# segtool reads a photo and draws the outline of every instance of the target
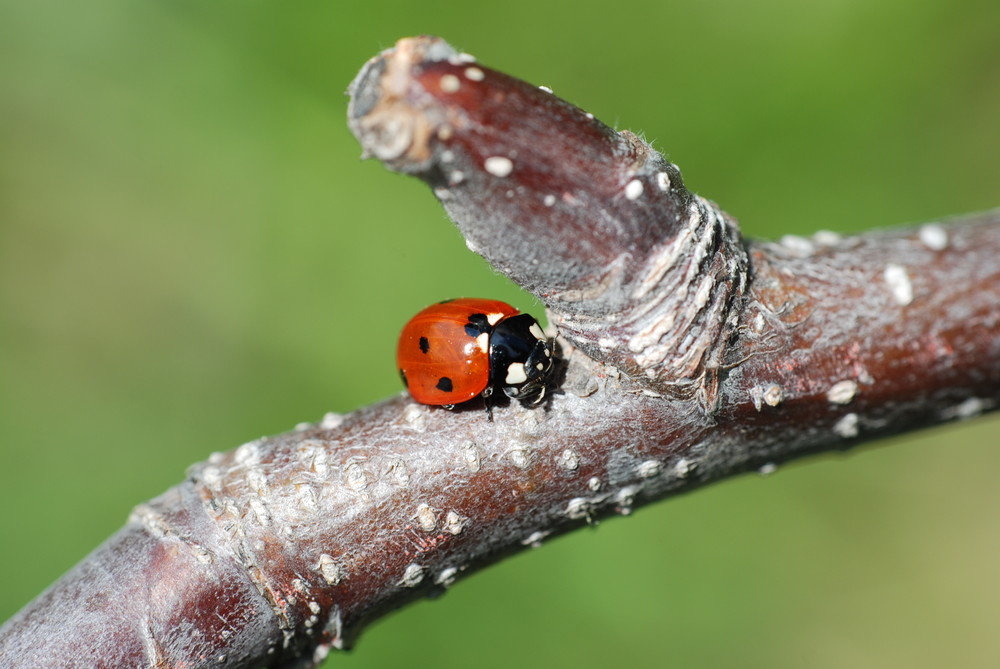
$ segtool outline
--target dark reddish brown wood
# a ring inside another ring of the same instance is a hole
[[[367,64],[352,88],[351,124],[366,150],[393,168],[429,181],[475,250],[545,301],[559,330],[563,361],[560,389],[543,407],[499,406],[491,424],[477,404],[452,412],[398,398],[283,435],[252,442],[191,468],[189,480],[137,509],[128,525],[0,629],[0,665],[14,667],[308,667],[333,647],[349,646],[366,622],[389,609],[448,586],[472,571],[561,532],[753,468],[995,409],[1000,401],[1000,218],[996,211],[957,221],[841,239],[830,235],[787,239],[781,244],[742,242],[733,219],[684,188],[677,170],[631,134],[614,132],[549,93],[476,64],[437,39],[408,39]]]

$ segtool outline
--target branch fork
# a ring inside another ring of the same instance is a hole
[[[551,93],[481,66],[435,37],[406,40],[369,62],[351,85],[350,124],[367,154],[381,158],[390,168],[425,179],[475,250],[510,277],[540,295],[563,339],[592,357],[611,363],[655,393],[697,399],[707,413],[716,411],[719,400],[718,386],[730,340],[735,334],[747,284],[748,259],[735,221],[711,202],[687,191],[677,168],[631,132],[616,132],[584,111],[554,97]],[[540,116],[560,130],[543,132],[530,120]]]

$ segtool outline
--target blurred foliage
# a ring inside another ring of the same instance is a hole
[[[250,439],[398,393],[392,361],[395,333],[410,314],[431,301],[460,294],[499,297],[538,313],[539,305],[471,254],[423,185],[364,162],[344,122],[346,86],[363,62],[404,35],[438,33],[493,66],[550,88],[617,127],[639,130],[682,167],[689,187],[723,204],[753,237],[828,229],[849,232],[989,208],[1000,204],[1000,4],[974,0],[633,2],[590,10],[575,2],[442,3],[92,0],[86,3],[8,0],[0,3],[0,530],[0,621],[9,616],[122,524],[131,506],[182,480],[186,465]],[[335,654],[327,666],[393,667],[420,661],[443,667],[663,665],[765,667],[994,667],[1000,657],[996,601],[1000,601],[997,418],[894,440],[896,446],[792,466],[767,479],[744,477],[554,541],[463,582],[441,601],[420,603],[373,626],[354,654]]]

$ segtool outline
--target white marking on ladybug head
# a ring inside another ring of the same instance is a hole
[[[464,70],[464,75],[469,79],[475,81],[481,81],[486,77],[483,71],[477,67],[469,67]]]
[[[484,353],[488,353],[488,341],[489,337],[488,333],[482,333],[476,337],[476,343],[479,349]]]
[[[440,86],[442,91],[449,93],[453,93],[459,90],[460,86],[460,80],[454,74],[444,74],[440,80]]]
[[[504,314],[500,313],[491,313],[486,316],[488,322],[491,326],[495,326],[498,322],[504,318]]]
[[[535,368],[539,371],[543,371],[544,369],[544,364],[540,362],[538,363],[536,363]]]
[[[521,384],[527,381],[527,376],[525,370],[524,363],[516,362],[510,364],[507,369],[507,374],[504,382],[509,385],[514,385]]]
[[[547,340],[544,333],[540,327],[537,322],[529,326],[529,332],[537,339],[543,341]]]

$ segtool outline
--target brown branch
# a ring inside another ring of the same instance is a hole
[[[323,424],[247,444],[192,468],[188,480],[135,511],[129,524],[0,629],[0,655],[4,667],[202,667],[309,666],[333,647],[349,646],[367,621],[390,609],[444,587],[497,558],[599,518],[756,467],[995,409],[1000,397],[1000,211],[949,223],[848,238],[821,236],[775,243],[743,243],[732,218],[684,188],[679,171],[632,134],[614,131],[551,94],[474,63],[437,39],[407,39],[367,64],[352,87],[351,125],[368,154],[430,183],[472,246],[499,269],[544,300],[560,336],[563,365],[558,392],[544,407],[500,406],[490,423],[477,405],[451,412],[398,397]]]

